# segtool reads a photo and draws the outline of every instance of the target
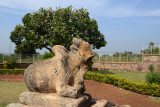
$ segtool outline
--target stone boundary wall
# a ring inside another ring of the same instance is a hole
[[[159,64],[160,66],[160,55],[143,55],[143,62],[141,63],[131,63],[117,62],[118,63],[114,62],[113,63],[107,62],[94,62],[92,68],[94,70],[99,70],[114,71],[120,71],[135,72],[149,72],[148,67],[149,65],[153,64],[155,68],[155,71],[159,71],[157,70],[160,69]]]
[[[148,66],[151,64],[153,64],[155,68],[155,70],[156,70],[160,69],[159,67],[160,63],[160,55],[143,55],[143,63],[133,63],[117,62],[118,63],[114,62],[113,63],[107,62],[94,62],[92,66],[92,70],[100,70],[115,71],[120,71],[135,72],[148,72]],[[23,69],[27,68],[31,63],[17,63],[16,66],[16,68]],[[0,69],[3,69],[3,63],[0,63]]]
[[[143,70],[142,65],[141,63],[118,63],[120,62],[116,63],[114,61],[114,63],[100,62],[94,62],[92,68],[92,70],[99,70],[114,71],[120,71],[135,72],[142,72],[142,68]]]
[[[159,71],[157,70],[160,69],[159,64],[160,66],[160,55],[143,55],[143,68],[142,72],[146,72],[149,71],[148,68],[149,65],[153,64],[155,69],[155,71]]]

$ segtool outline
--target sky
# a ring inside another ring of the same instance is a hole
[[[0,53],[13,53],[15,48],[15,44],[11,42],[10,38],[10,33],[14,30],[15,26],[22,23],[22,18],[27,12],[31,13],[37,11],[42,7],[48,8],[52,7],[54,11],[59,6],[63,8],[67,7],[71,5],[75,8],[79,9],[83,7],[88,10],[90,17],[96,19],[100,32],[104,35],[107,42],[106,46],[99,49],[93,51],[100,52],[122,52],[126,51],[141,52],[143,45],[152,42],[156,43],[160,43],[160,0],[0,0]],[[43,49],[37,51],[43,54],[47,50]]]

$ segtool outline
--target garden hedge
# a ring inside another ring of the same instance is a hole
[[[92,80],[105,83],[114,85],[115,86],[120,87],[124,89],[132,91],[140,94],[153,96],[158,97],[160,97],[160,85],[156,84],[152,83],[154,84],[138,83],[136,83],[129,80],[127,80],[123,78],[117,77],[113,75],[107,74],[102,74],[90,72],[87,72],[84,77],[87,80]]]
[[[84,75],[84,79],[88,80],[92,80],[105,83],[114,85],[115,86],[120,87],[124,89],[128,90],[141,94],[153,96],[158,97],[160,97],[160,85],[156,84],[152,83],[154,84],[138,83],[136,83],[129,80],[127,80],[123,78],[118,77],[114,75],[108,74],[101,74],[92,72],[88,72]],[[4,75],[4,74],[8,75],[15,74],[23,75],[25,70],[23,69],[0,69],[0,74]]]
[[[19,74],[17,75],[23,75],[25,70],[23,69],[0,69],[0,74],[4,75],[8,75],[17,74],[15,75]]]

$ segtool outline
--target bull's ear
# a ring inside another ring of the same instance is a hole
[[[68,50],[63,46],[59,45],[55,45],[54,47],[53,45],[52,51],[55,55],[56,56],[62,55],[63,56],[67,56],[68,54]]]
[[[79,46],[81,41],[81,40],[77,38],[73,38],[72,43],[73,41],[73,45]]]

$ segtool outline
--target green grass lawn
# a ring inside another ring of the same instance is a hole
[[[92,72],[104,74],[108,74],[115,75],[119,77],[122,77],[126,79],[131,80],[135,82],[145,82],[145,77],[146,73],[138,72],[123,72],[115,71],[109,72],[111,71],[89,71]]]
[[[148,73],[136,72],[119,72],[113,71],[115,72],[111,72],[115,74],[112,75],[115,75],[119,77],[122,77],[126,79],[131,80],[135,82],[145,82],[145,75]]]
[[[20,93],[21,93],[26,90],[27,90],[27,89],[24,83],[18,82],[14,82],[0,81],[0,107],[5,107],[10,103],[14,103],[20,101],[18,100]]]

